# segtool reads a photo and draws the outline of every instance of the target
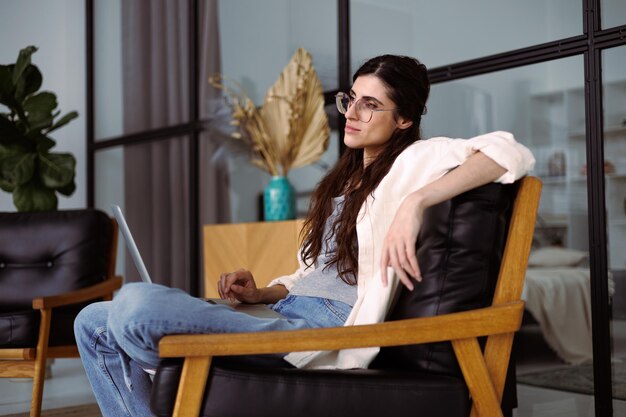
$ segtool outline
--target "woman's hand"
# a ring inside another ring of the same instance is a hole
[[[384,287],[388,286],[387,267],[391,266],[403,284],[411,291],[414,289],[412,278],[419,282],[421,281],[421,274],[417,260],[415,244],[422,224],[424,209],[423,200],[419,192],[414,192],[406,197],[400,206],[385,237],[381,260],[381,276],[382,282]]]
[[[238,271],[227,273],[222,273],[218,282],[218,292],[221,298],[233,301],[237,300],[244,303],[253,304],[261,302],[261,290],[257,288],[255,281],[250,271],[243,269],[236,270]]]
[[[409,276],[421,282],[421,275],[417,261],[415,244],[422,224],[425,209],[459,195],[464,192],[496,180],[506,173],[506,169],[501,166],[488,156],[479,151],[470,156],[462,164],[431,183],[408,195],[400,206],[396,214],[385,239],[381,260],[381,275],[383,286],[388,284],[387,267],[391,266],[402,282],[408,289],[413,290],[414,286]]]

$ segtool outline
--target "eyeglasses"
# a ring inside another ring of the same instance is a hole
[[[335,96],[336,100],[336,105],[338,110],[341,114],[345,114],[354,103],[355,107],[355,115],[357,119],[367,124],[372,118],[374,112],[394,111],[397,108],[389,109],[378,109],[374,108],[375,104],[365,99],[354,100],[354,98],[343,92],[340,92]]]

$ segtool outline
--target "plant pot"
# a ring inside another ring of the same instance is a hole
[[[275,221],[295,219],[296,211],[295,190],[288,180],[286,176],[273,176],[266,188],[264,192],[264,221]]]

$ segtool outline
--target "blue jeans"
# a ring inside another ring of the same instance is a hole
[[[336,301],[313,297],[289,296],[271,307],[285,317],[271,318],[260,318],[236,311],[225,305],[207,303],[201,299],[192,297],[183,291],[154,284],[132,283],[123,286],[113,301],[92,304],[83,309],[76,318],[74,328],[79,351],[86,373],[104,417],[113,416],[150,416],[149,405],[151,379],[144,369],[154,369],[159,365],[158,344],[162,336],[173,334],[204,334],[269,331],[342,326],[350,312],[352,306]]]

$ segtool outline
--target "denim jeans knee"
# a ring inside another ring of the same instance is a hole
[[[105,327],[109,309],[110,302],[96,302],[88,305],[81,310],[75,319],[74,324],[74,332],[77,343],[90,340],[95,332],[100,327]]]

